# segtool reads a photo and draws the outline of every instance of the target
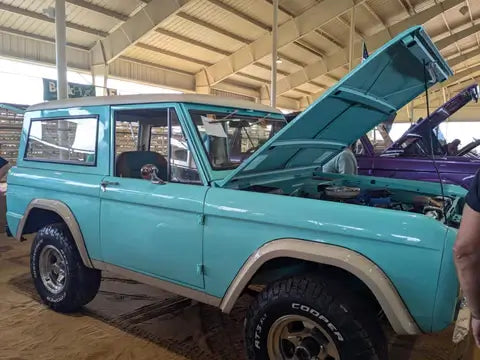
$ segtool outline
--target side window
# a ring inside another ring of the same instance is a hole
[[[24,159],[26,160],[65,163],[94,166],[96,162],[96,148],[97,140],[98,118],[94,117],[86,117],[84,118],[38,119],[32,119],[29,131]]]
[[[171,181],[183,183],[187,183],[200,184],[201,182],[196,164],[192,153],[189,149],[188,143],[176,114],[173,110],[170,113],[171,132],[170,141],[170,155],[171,177]]]
[[[142,167],[149,164],[154,165],[158,170],[157,174],[159,178],[165,181],[186,183],[201,184],[197,168],[192,154],[189,149],[177,116],[174,109],[141,109],[118,111],[115,116],[115,151],[116,155],[115,164],[115,176],[143,179],[141,171]]]

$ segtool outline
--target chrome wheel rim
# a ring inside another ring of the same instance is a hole
[[[66,280],[66,265],[64,257],[57,248],[51,245],[47,245],[41,250],[39,258],[39,271],[42,282],[49,292],[56,294],[60,293],[64,289]]]
[[[333,340],[326,330],[320,325],[308,318],[298,315],[285,315],[274,322],[270,329],[267,340],[267,346],[269,359],[300,360],[340,360],[339,351]]]

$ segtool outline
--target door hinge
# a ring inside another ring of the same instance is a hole
[[[204,225],[205,223],[205,215],[201,214],[203,215],[199,215],[198,223],[201,225]]]
[[[202,264],[197,264],[196,268],[197,268],[196,270],[198,275],[204,275],[205,273],[205,266]]]

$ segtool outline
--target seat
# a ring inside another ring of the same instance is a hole
[[[148,151],[131,151],[127,152],[124,152],[118,155],[116,161],[116,176],[120,177],[135,178],[142,178],[141,173],[141,168],[147,164],[154,164],[158,169],[158,177],[164,181],[168,181],[167,176],[167,172],[168,162],[162,155],[156,152]]]

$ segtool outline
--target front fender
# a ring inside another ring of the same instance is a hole
[[[294,258],[333,266],[345,270],[360,279],[371,291],[376,298],[393,328],[398,334],[413,335],[421,333],[419,329],[392,283],[379,267],[365,257],[353,251],[337,246],[296,239],[280,239],[265,244],[249,257],[235,278],[222,301],[220,308],[225,312],[230,312],[239,296],[250,280],[263,264],[270,260],[277,258]]]
[[[393,285],[415,322],[422,331],[428,332],[439,329],[433,327],[433,314],[445,245],[445,239],[448,227],[439,222],[420,214],[302,198],[227,189],[211,188],[206,195],[204,238],[205,289],[210,294],[223,299],[232,282],[250,257],[266,244],[278,239],[301,239],[319,245],[326,244],[350,250],[365,257],[380,269]]]

